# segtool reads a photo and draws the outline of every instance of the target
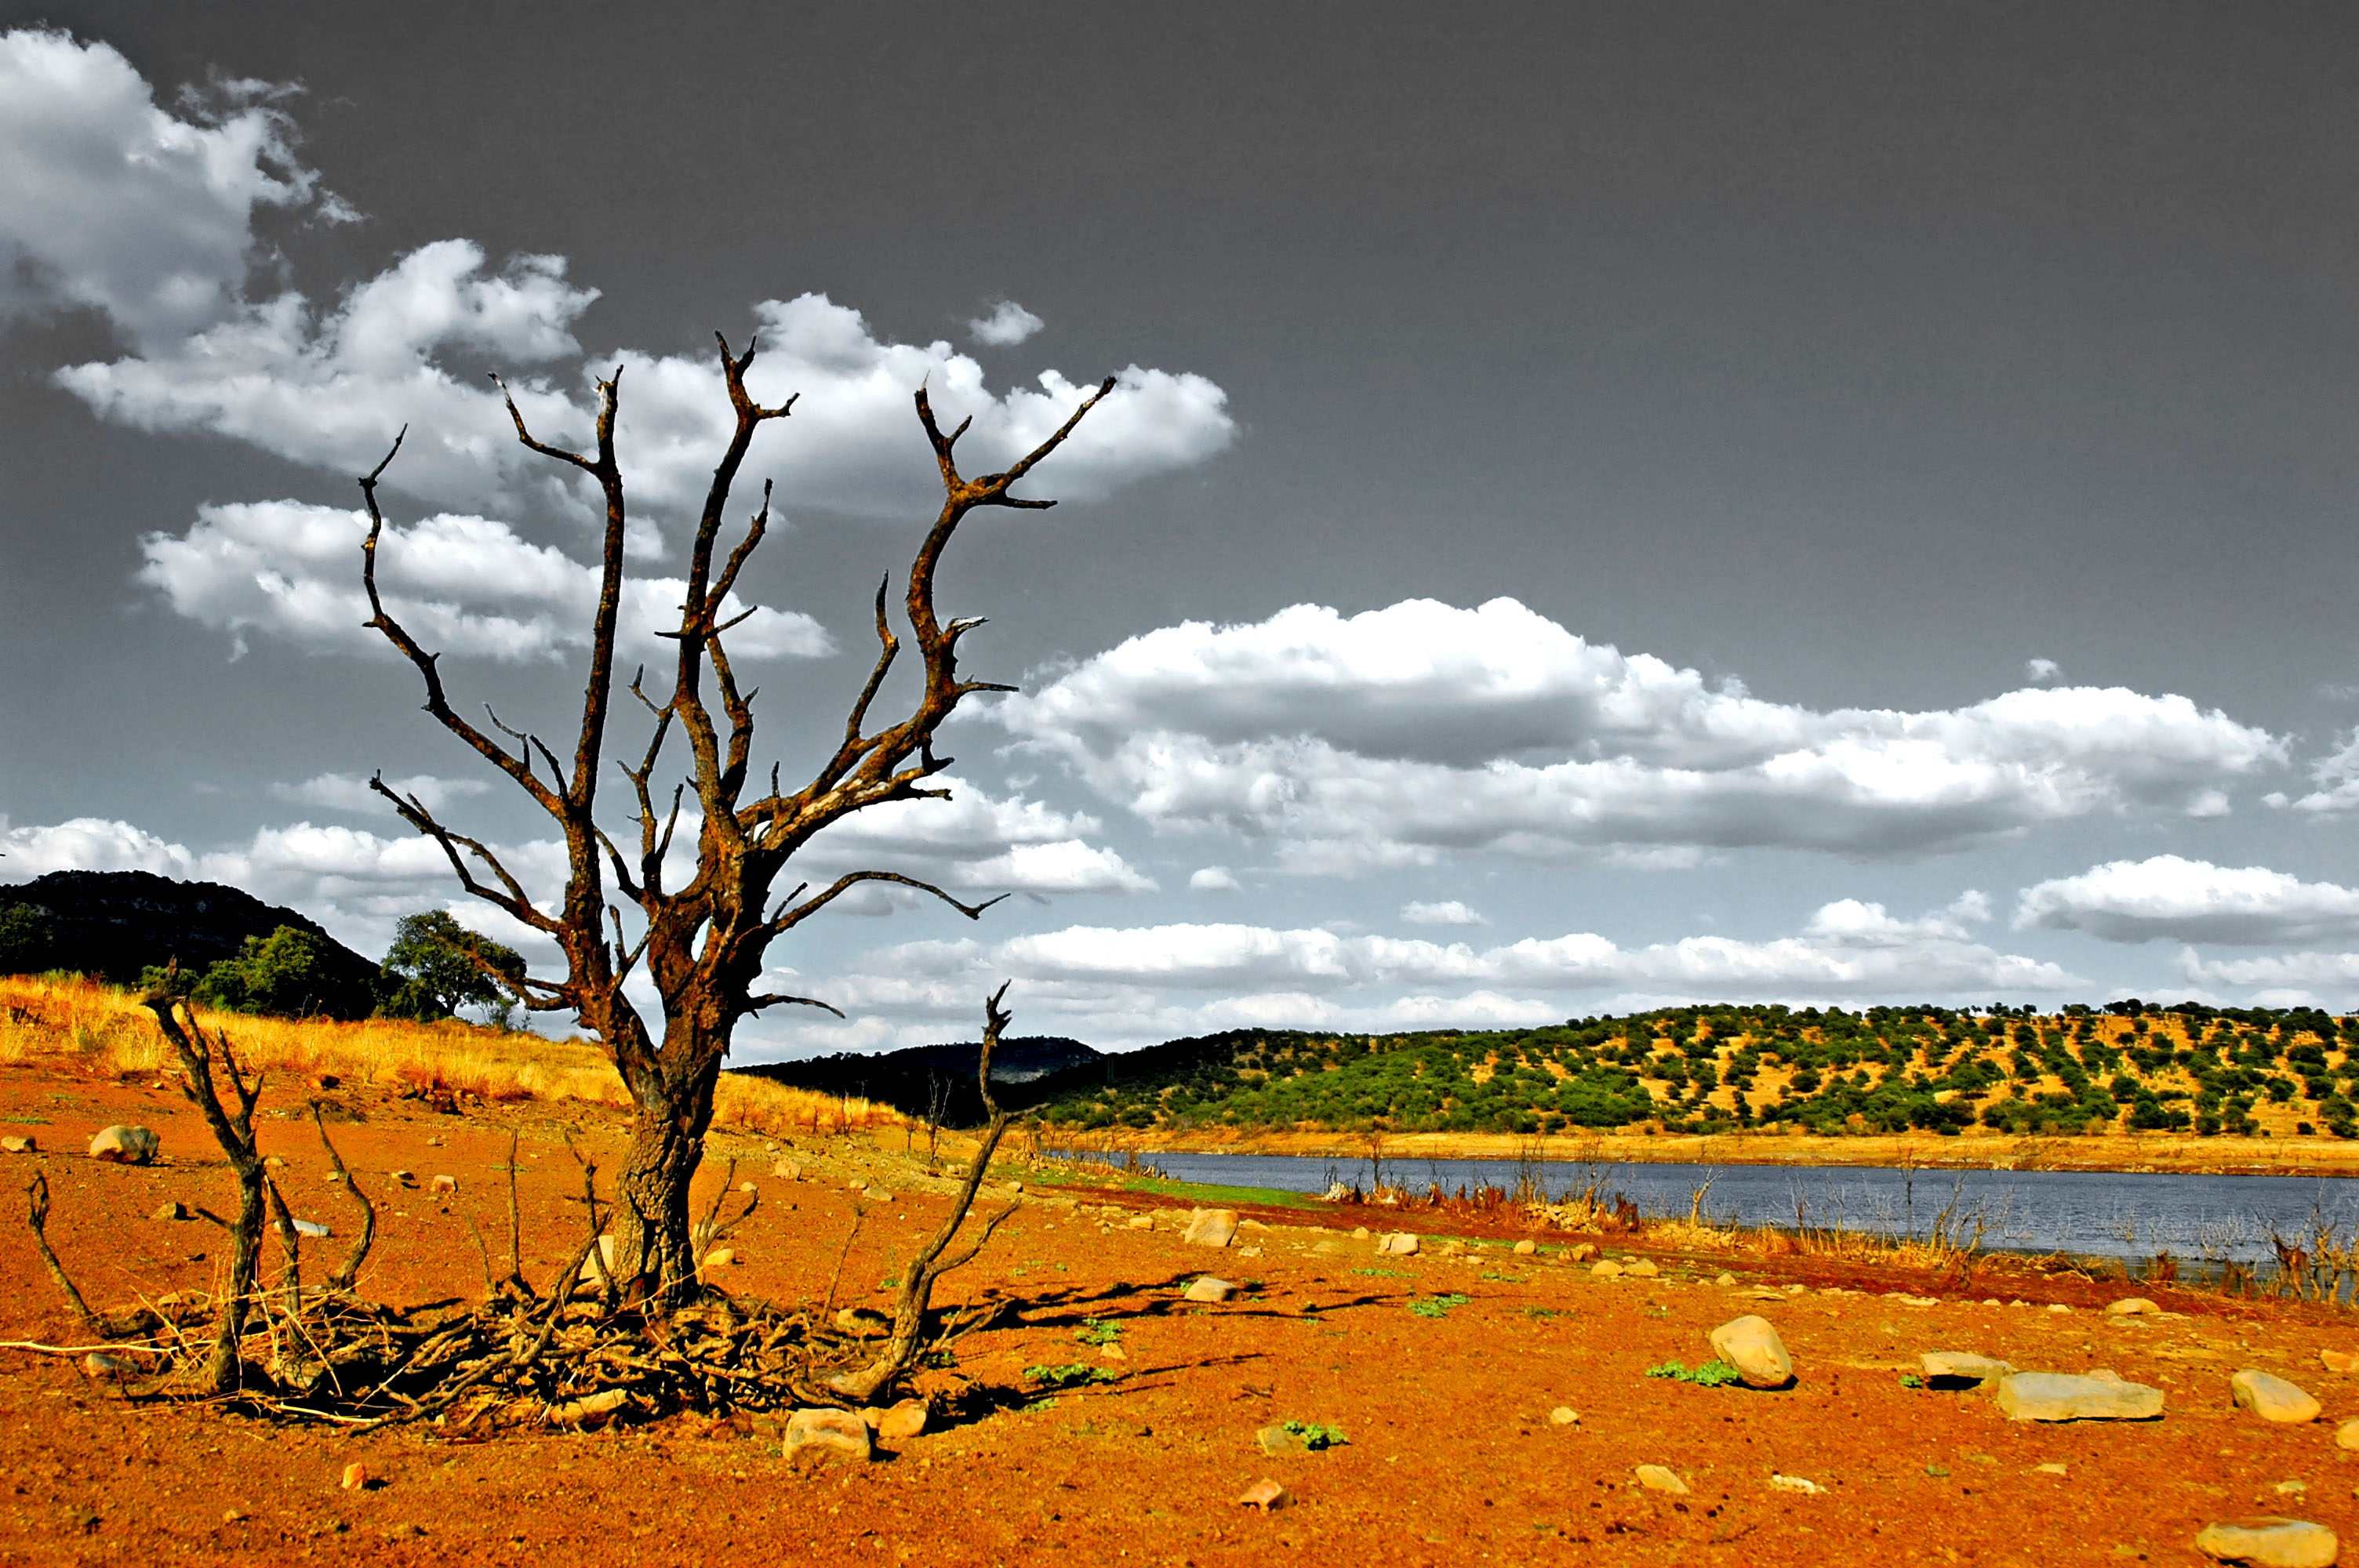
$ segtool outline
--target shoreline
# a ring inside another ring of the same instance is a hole
[[[1804,1167],[1864,1166],[2140,1173],[2359,1177],[2359,1141],[2160,1134],[2049,1137],[1972,1133],[1952,1137],[1916,1134],[1845,1137],[1660,1134],[1613,1131],[1584,1135],[1530,1136],[1494,1133],[1354,1133],[1326,1131],[1201,1130],[1190,1132],[1093,1133],[1059,1139],[1043,1130],[1043,1142],[1080,1154],[1147,1157],[1158,1153],[1274,1155],[1329,1159],[1354,1167],[1366,1165],[1373,1145],[1385,1164],[1431,1160],[1529,1160],[1549,1165],[1668,1163]]]

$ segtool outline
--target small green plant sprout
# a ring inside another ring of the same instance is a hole
[[[1336,1446],[1347,1445],[1350,1441],[1342,1428],[1322,1423],[1290,1420],[1282,1423],[1284,1431],[1300,1439],[1306,1450],[1315,1452]]]
[[[1408,1271],[1375,1266],[1357,1268],[1354,1272],[1361,1275],[1374,1277],[1410,1278],[1414,1275]]]
[[[1079,1342],[1086,1345],[1101,1346],[1116,1343],[1121,1338],[1122,1330],[1120,1325],[1099,1319],[1085,1319],[1082,1326],[1075,1331],[1073,1337]]]
[[[1903,1372],[1899,1374],[1899,1383],[1903,1388],[1915,1390],[1926,1387],[1923,1380],[1918,1374]]]
[[[1467,1303],[1470,1298],[1462,1294],[1451,1293],[1426,1297],[1409,1303],[1409,1310],[1418,1316],[1432,1319],[1444,1318],[1451,1308]]]
[[[1742,1373],[1733,1365],[1715,1359],[1690,1369],[1677,1360],[1669,1360],[1647,1368],[1645,1376],[1684,1382],[1705,1388],[1713,1388],[1742,1383]]]
[[[1059,1390],[1117,1381],[1120,1373],[1079,1362],[1056,1366],[1038,1364],[1027,1367],[1022,1374],[1027,1381],[1047,1390]]]

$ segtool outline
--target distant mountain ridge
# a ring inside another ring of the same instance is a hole
[[[123,985],[136,985],[143,969],[177,961],[182,970],[201,974],[215,961],[238,957],[247,938],[266,938],[282,925],[301,929],[324,944],[336,979],[373,989],[380,966],[338,942],[315,922],[294,909],[271,905],[235,887],[206,881],[182,881],[143,871],[61,871],[21,883],[0,885],[0,908],[24,904],[40,913],[48,930],[38,966],[46,969],[75,970]]]
[[[839,1097],[856,1097],[886,1103],[912,1117],[932,1118],[952,1125],[973,1125],[984,1119],[976,1076],[981,1047],[978,1042],[925,1045],[874,1055],[845,1054],[734,1069],[741,1073]],[[995,1052],[992,1070],[994,1097],[1005,1108],[1024,1109],[1046,1096],[1102,1071],[1106,1055],[1084,1043],[1066,1037],[1035,1036],[1002,1039]]]

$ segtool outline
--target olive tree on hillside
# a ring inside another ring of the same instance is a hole
[[[954,458],[967,422],[945,436],[920,388],[914,408],[937,460],[944,498],[909,567],[903,606],[922,676],[908,709],[885,723],[871,711],[905,643],[888,617],[889,575],[874,606],[878,655],[847,709],[840,743],[800,788],[781,787],[777,766],[756,770],[755,710],[725,650],[724,605],[766,531],[770,487],[734,546],[723,551],[723,519],[751,440],[764,422],[788,416],[794,399],[766,408],[745,387],[755,348],[735,355],[723,339],[719,362],[734,420],[693,533],[669,682],[648,691],[643,668],[625,688],[644,709],[646,739],[621,765],[634,832],[611,837],[598,812],[617,685],[616,638],[625,589],[625,491],[614,441],[621,370],[597,384],[594,451],[578,453],[536,438],[511,397],[508,409],[524,447],[590,476],[605,503],[600,575],[578,730],[566,758],[535,734],[480,728],[453,709],[438,664],[379,599],[375,566],[383,521],[375,489],[401,442],[361,484],[370,518],[363,571],[374,626],[418,668],[429,714],[515,783],[558,827],[569,867],[561,904],[545,912],[488,845],[445,824],[419,798],[371,781],[412,826],[439,843],[465,890],[554,940],[564,954],[564,977],[516,982],[532,1011],[571,1013],[614,1061],[636,1109],[634,1139],[619,1179],[617,1272],[658,1304],[678,1303],[698,1293],[689,1196],[734,1029],[744,1017],[777,1005],[829,1007],[816,998],[756,991],[769,946],[862,882],[897,882],[931,894],[973,919],[984,908],[895,871],[861,871],[778,893],[794,856],[827,825],[883,802],[948,796],[933,781],[952,761],[933,752],[935,733],[966,696],[1009,687],[961,676],[958,643],[980,619],[939,620],[935,573],[962,521],[980,507],[1045,508],[1054,503],[1010,492],[1115,385],[1108,377],[1048,439],[1005,471],[966,477]],[[695,860],[676,884],[667,869],[686,793],[694,792]],[[643,970],[661,1001],[654,1021],[625,996],[625,981]],[[668,771],[674,744],[685,749],[685,779]]]

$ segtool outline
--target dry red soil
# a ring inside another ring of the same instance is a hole
[[[591,1433],[524,1433],[459,1443],[425,1425],[356,1437],[173,1403],[132,1403],[66,1358],[0,1350],[0,1562],[325,1561],[413,1563],[1229,1563],[1286,1558],[1343,1563],[2197,1563],[2193,1535],[2213,1519],[2282,1511],[2351,1532],[2359,1456],[2335,1446],[2335,1422],[2359,1414],[2359,1381],[2321,1369],[2320,1348],[2359,1348],[2359,1330],[2336,1311],[2139,1287],[2174,1315],[2124,1326],[2096,1310],[2122,1286],[1985,1272],[1967,1293],[1928,1278],[1845,1271],[1810,1258],[1700,1257],[1613,1245],[1659,1262],[1659,1277],[1604,1281],[1554,1257],[1514,1257],[1506,1238],[1426,1236],[1418,1257],[1380,1257],[1348,1235],[1355,1216],[1269,1210],[1224,1253],[1190,1246],[1137,1195],[1030,1186],[986,1256],[945,1288],[950,1304],[1002,1297],[1011,1310],[960,1344],[957,1370],[926,1374],[936,1424],[863,1467],[790,1467],[771,1443],[693,1414]],[[0,1069],[0,1119],[40,1139],[40,1154],[0,1157],[14,1186],[44,1169],[55,1194],[51,1238],[95,1304],[212,1284],[224,1238],[208,1223],[149,1218],[168,1200],[227,1211],[234,1184],[194,1115],[168,1090],[30,1068]],[[571,1108],[531,1104],[440,1117],[403,1102],[360,1096],[334,1131],[347,1163],[386,1203],[364,1291],[396,1303],[482,1291],[473,1224],[504,1252],[508,1133],[519,1133],[526,1272],[542,1282],[581,1242],[580,1174],[561,1142]],[[768,1143],[719,1136],[700,1191],[718,1187],[731,1156],[762,1191],[728,1288],[779,1301],[823,1296],[856,1201],[866,1208],[839,1299],[882,1304],[878,1285],[943,1212],[912,1159],[864,1144],[787,1147],[804,1178],[775,1178]],[[1922,1351],[1976,1350],[2034,1370],[2113,1370],[2167,1390],[2165,1418],[2143,1424],[2014,1425],[1985,1397],[1904,1387]],[[1791,1390],[1767,1394],[1648,1379],[1651,1364],[1709,1359],[1708,1330],[1755,1310],[1777,1324],[1800,1371]],[[77,1343],[20,1222],[0,1209],[0,1338]],[[347,1217],[309,1123],[270,1117],[264,1139],[299,1214],[342,1227]],[[2227,1378],[2246,1365],[2288,1376],[2325,1401],[2320,1423],[2276,1427],[2231,1407]],[[126,1169],[82,1157],[91,1132],[118,1119],[154,1126],[169,1163]],[[1078,1362],[1110,1368],[1120,1380],[1049,1400],[1025,1394],[1024,1368]],[[1341,1427],[1349,1444],[1317,1454],[1265,1457],[1256,1431],[1288,1420]],[[1223,1305],[1185,1305],[1180,1288],[1208,1270],[1248,1287]],[[619,1122],[582,1120],[576,1141],[612,1164],[623,1142]],[[1263,1476],[1283,1484],[1294,1505],[1265,1514],[1235,1500]],[[457,1177],[455,1197],[391,1187],[394,1170]],[[1636,1485],[1636,1465],[1668,1465],[1691,1490],[1674,1498]],[[1076,1338],[1090,1319],[1119,1325],[1119,1362]],[[378,1480],[364,1492],[338,1485],[355,1458]],[[853,1180],[893,1189],[892,1203],[859,1199]],[[1811,1481],[1816,1496],[1773,1489],[1772,1475]]]

